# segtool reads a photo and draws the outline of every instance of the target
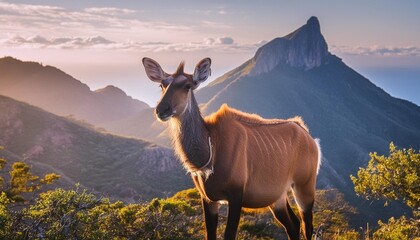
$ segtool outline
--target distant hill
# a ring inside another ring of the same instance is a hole
[[[113,86],[109,86],[92,92],[87,85],[58,69],[51,66],[43,66],[42,64],[34,62],[24,62],[11,57],[0,58],[0,94],[35,105],[55,114],[63,116],[72,115],[77,119],[82,119],[88,122],[99,126],[103,126],[114,121],[133,116],[145,109],[150,107],[145,103],[134,99],[128,96],[120,89]]]
[[[143,139],[168,147],[172,147],[171,141],[168,133],[166,129],[167,125],[157,121],[154,112],[154,108],[147,108],[137,114],[130,117],[123,118],[117,121],[112,122],[105,125],[104,126],[108,131],[120,134],[124,136],[134,137]]]
[[[141,200],[148,200],[153,197],[162,196],[179,191],[192,185],[191,181],[173,154],[172,150],[147,142],[135,139],[125,138],[98,132],[91,128],[83,126],[72,120],[57,116],[40,109],[4,96],[0,96],[0,146],[4,146],[5,150],[0,151],[0,155],[5,155],[9,162],[18,161],[24,161],[33,166],[33,170],[38,173],[54,172],[63,175],[58,186],[69,186],[78,183],[103,195],[129,202]]]

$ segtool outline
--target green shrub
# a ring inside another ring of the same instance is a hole
[[[383,240],[394,240],[398,239],[399,240],[420,239],[420,222],[413,219],[408,219],[404,216],[400,217],[402,218],[396,219],[391,217],[386,224],[381,221],[378,222],[380,228],[373,234],[374,239]]]

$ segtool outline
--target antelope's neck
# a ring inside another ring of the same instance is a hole
[[[184,166],[188,171],[193,172],[200,170],[209,163],[210,152],[211,150],[209,144],[209,132],[206,127],[204,120],[201,115],[198,105],[192,92],[191,91],[189,98],[190,103],[187,104],[187,108],[181,116],[172,117],[171,121],[173,138],[176,152],[180,158],[184,165]]]

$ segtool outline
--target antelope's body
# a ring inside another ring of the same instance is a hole
[[[218,112],[209,117],[205,118],[205,125],[208,130],[214,146],[214,172],[205,182],[203,187],[196,178],[197,187],[212,201],[227,200],[226,192],[230,189],[240,187],[243,195],[242,206],[249,208],[259,208],[269,206],[285,195],[293,183],[300,186],[309,184],[313,189],[318,164],[318,155],[316,143],[305,129],[303,122],[299,118],[288,120],[266,120],[231,109],[224,105]]]
[[[219,111],[203,119],[200,112],[192,90],[196,87],[210,75],[210,59],[204,59],[197,65],[193,75],[184,74],[182,63],[176,73],[171,75],[165,73],[157,63],[153,60],[146,58],[142,61],[151,80],[161,83],[162,87],[162,97],[156,109],[158,119],[170,122],[176,151],[185,168],[191,173],[194,182],[201,195],[205,218],[208,239],[216,239],[216,233],[218,217],[218,201],[227,201],[229,205],[228,221],[225,232],[225,239],[235,239],[242,207],[253,208],[269,207],[275,217],[286,229],[289,239],[299,239],[300,227],[301,223],[291,209],[287,197],[287,192],[292,188],[298,206],[301,219],[303,232],[306,239],[311,239],[313,230],[312,221],[312,209],[314,201],[316,177],[320,162],[321,155],[319,145],[310,135],[306,126],[300,118],[295,118],[287,120],[275,119],[266,120],[256,115],[247,114],[230,108],[226,105],[222,106]]]

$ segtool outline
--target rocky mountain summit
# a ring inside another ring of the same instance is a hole
[[[307,22],[307,23],[295,31],[283,37],[274,39],[259,49],[252,60],[254,66],[250,74],[253,76],[271,71],[275,67],[280,64],[285,64],[289,66],[309,70],[324,64],[330,54],[328,51],[328,47],[326,41],[321,33],[319,21],[316,17],[311,17]]]

